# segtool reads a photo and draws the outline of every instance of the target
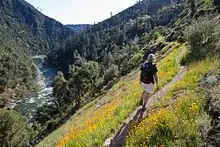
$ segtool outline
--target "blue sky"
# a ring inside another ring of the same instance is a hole
[[[114,16],[114,14],[116,14],[124,9],[125,9],[132,5],[137,1],[135,0],[25,0],[27,1],[33,5],[44,14],[57,20],[64,24],[92,24],[95,22],[99,22],[106,19],[106,18],[110,17],[110,12],[112,11]]]

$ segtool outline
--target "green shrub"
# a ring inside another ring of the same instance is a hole
[[[181,66],[185,66],[187,62],[188,59],[187,58],[188,54],[187,53],[185,54],[180,58],[180,62],[179,60]]]
[[[188,58],[190,58],[194,60],[197,60],[206,57],[210,52],[213,47],[214,49],[213,42],[214,25],[210,24],[213,22],[206,20],[203,21],[199,21],[195,22],[185,30],[185,36],[190,46],[190,53]]]
[[[110,68],[106,70],[104,74],[103,81],[104,85],[106,85],[109,81],[114,80],[114,78],[118,77],[119,73],[118,66],[116,65],[112,65],[109,67]]]
[[[131,67],[132,68],[138,64],[143,58],[143,54],[141,53],[138,53],[134,54],[134,56],[129,60],[129,64]]]
[[[214,4],[215,4],[213,0],[204,0],[205,2],[206,9],[207,8],[214,8],[215,7]]]
[[[13,147],[17,146],[18,147],[27,146],[29,140],[30,132],[28,128],[27,121],[23,118],[16,112],[12,110],[10,110],[0,109],[0,146],[3,147]]]
[[[165,32],[163,27],[158,27],[156,28],[152,31],[149,33],[144,33],[141,39],[142,44],[145,44],[153,40],[155,40],[159,38],[159,36],[163,36]]]
[[[33,92],[37,91],[38,87],[36,79],[36,70],[33,64],[33,62],[30,58],[26,56],[26,54],[21,51],[14,48],[10,48],[2,46],[0,46],[0,93],[4,91],[4,90],[11,89],[15,91],[17,90],[14,89],[20,89],[18,90],[17,91],[19,93],[16,93],[18,98],[23,98],[23,96],[25,97],[29,95]],[[5,96],[0,95],[0,101],[7,101],[8,98],[11,98],[11,95],[3,95]],[[0,102],[0,103],[4,103],[2,102]]]

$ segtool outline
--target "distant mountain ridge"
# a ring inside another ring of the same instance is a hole
[[[91,60],[103,63],[108,54],[115,54],[116,56],[127,49],[129,45],[133,42],[135,38],[139,38],[145,33],[149,32],[158,26],[163,26],[167,25],[173,21],[177,19],[182,12],[184,5],[185,0],[143,0],[126,9],[112,17],[90,27],[91,28],[82,33],[74,36],[68,39],[56,50],[51,52],[48,56],[51,63],[60,68],[65,72],[68,66],[75,63],[79,56],[87,60]],[[123,55],[122,60],[127,61],[131,58],[126,55]],[[127,54],[131,56],[130,52],[125,54]],[[119,61],[117,64],[121,64]],[[107,63],[105,66],[108,67]]]
[[[87,24],[67,24],[69,25],[64,25],[70,28],[75,32],[79,33],[87,29],[93,25]]]
[[[63,25],[59,22],[44,15],[27,2],[23,0],[0,0],[0,16],[1,14],[0,23],[0,35],[4,40],[4,42],[9,42],[12,40],[18,44],[22,44],[21,46],[28,54],[31,53],[31,54],[46,53],[54,49],[57,45],[63,41],[68,37],[74,34],[73,30]]]

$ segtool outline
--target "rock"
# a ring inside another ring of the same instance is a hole
[[[103,147],[109,147],[111,143],[111,139],[107,139],[104,143]]]
[[[220,101],[211,101],[209,105],[209,110],[208,110],[210,115],[211,115],[213,119],[219,119],[220,113]]]
[[[98,108],[102,105],[98,104],[97,103],[96,108]]]

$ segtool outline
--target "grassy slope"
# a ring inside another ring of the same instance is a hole
[[[50,135],[39,144],[38,147],[55,146],[57,143],[57,146],[65,146],[63,145],[72,146],[80,146],[84,147],[89,146],[101,146],[106,138],[116,131],[118,127],[127,116],[137,107],[141,93],[141,89],[139,83],[139,68],[121,79],[112,89],[107,92],[107,94],[98,98],[94,101],[84,107],[77,113],[65,124],[57,130]],[[169,51],[167,46],[160,53],[168,52],[168,56],[167,56],[158,63],[160,84],[161,87],[170,81],[176,74],[180,70],[178,63],[176,63],[176,58],[179,53],[184,46],[179,45],[176,43],[171,43],[172,47]]]
[[[196,89],[198,84],[203,76],[211,71],[215,70],[220,68],[220,57],[209,59],[205,59],[201,61],[196,62],[189,65],[188,70],[183,79],[172,86],[166,96],[164,96],[164,100],[159,103],[161,107],[156,110],[151,112],[150,116],[137,125],[131,130],[129,135],[126,141],[126,146],[131,147],[143,146],[148,145],[153,146],[157,145],[158,146],[162,145],[169,146],[199,146],[200,140],[199,126],[203,126],[209,123],[208,117],[204,111],[204,95],[203,91]],[[164,106],[168,104],[165,108]]]

